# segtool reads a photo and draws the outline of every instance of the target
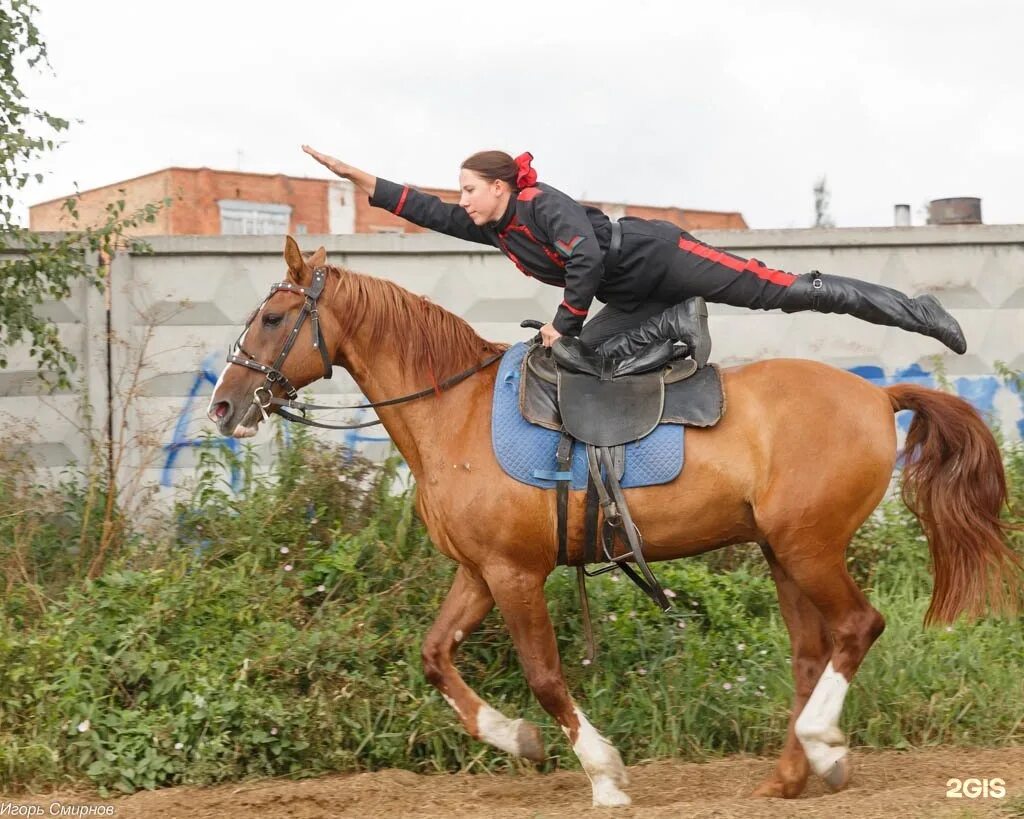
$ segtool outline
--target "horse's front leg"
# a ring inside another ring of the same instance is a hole
[[[589,722],[570,697],[562,672],[555,635],[543,591],[545,575],[539,572],[533,573],[518,566],[498,565],[485,568],[485,579],[510,631],[527,680],[533,692],[544,709],[555,718],[569,739],[592,784],[594,806],[618,806],[630,804],[630,798],[619,788],[628,784],[628,775],[618,752]]]
[[[426,637],[422,652],[425,675],[457,713],[466,729],[474,738],[489,743],[502,750],[539,762],[545,759],[542,736],[536,725],[523,719],[509,719],[481,699],[465,682],[453,664],[453,654],[463,640],[475,630],[495,605],[486,583],[464,566],[460,566],[438,616]]]

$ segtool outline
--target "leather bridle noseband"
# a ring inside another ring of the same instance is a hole
[[[317,302],[323,292],[328,270],[325,266],[314,269],[311,283],[307,288],[285,281],[272,285],[270,292],[249,318],[239,336],[229,349],[226,360],[230,364],[235,364],[262,373],[266,381],[253,391],[253,404],[259,408],[264,420],[269,419],[268,410],[274,408],[286,420],[326,429],[355,429],[380,424],[380,420],[344,425],[326,424],[305,418],[306,410],[367,409],[403,403],[448,389],[500,359],[505,353],[501,352],[433,387],[408,395],[379,402],[345,406],[327,406],[297,402],[298,392],[281,370],[308,315],[311,321],[314,349],[319,349],[324,367],[323,378],[330,379],[333,373],[333,363],[322,332],[317,306]],[[304,302],[296,321],[274,363],[270,366],[261,363],[241,346],[241,340],[267,302],[280,290],[295,293],[304,296]],[[286,400],[273,395],[274,385],[279,385],[285,393]],[[300,410],[302,415],[287,412],[284,408]],[[238,356],[239,351],[246,357]]]

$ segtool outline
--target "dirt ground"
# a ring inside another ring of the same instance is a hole
[[[804,795],[795,801],[753,799],[746,796],[773,767],[772,760],[736,757],[704,763],[658,762],[630,767],[632,807],[621,809],[592,809],[589,783],[583,773],[476,775],[419,775],[399,770],[332,776],[302,781],[268,780],[205,788],[183,787],[140,793],[107,801],[80,791],[3,798],[10,803],[42,806],[41,816],[52,816],[51,802],[111,805],[117,819],[147,819],[249,817],[264,819],[315,819],[330,817],[489,817],[574,817],[581,814],[623,817],[697,817],[701,819],[775,819],[779,817],[868,817],[908,819],[923,817],[1024,817],[1024,747],[1003,749],[946,749],[905,752],[853,752],[854,773],[848,790],[830,795],[814,777]],[[1003,779],[1007,794],[1002,798],[947,798],[947,780],[954,778]]]

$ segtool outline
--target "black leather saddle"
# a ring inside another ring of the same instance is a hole
[[[558,404],[564,430],[576,440],[596,446],[614,446],[637,440],[649,434],[660,422],[664,405],[664,368],[673,355],[673,343],[668,340],[651,344],[635,355],[624,358],[615,358],[603,356],[586,347],[576,339],[563,337],[552,346],[552,357],[556,365]]]
[[[609,349],[628,349],[627,355],[603,355],[573,338],[561,337],[549,350],[535,343],[523,359],[520,382],[519,408],[525,420],[562,433],[556,454],[558,546],[557,564],[578,566],[581,600],[586,611],[585,576],[619,568],[660,607],[667,610],[671,603],[644,559],[642,537],[631,518],[620,482],[625,464],[624,445],[648,436],[661,422],[711,427],[720,419],[725,405],[719,370],[713,366],[698,367],[694,360],[681,357],[690,351],[685,344],[676,345],[673,339],[653,339],[635,351],[624,344]],[[589,475],[584,517],[584,530],[581,554],[570,556],[568,532],[568,498],[573,447],[577,441],[586,446]],[[610,565],[591,573],[583,567],[603,559]],[[617,555],[616,534],[629,548]],[[598,525],[598,506],[604,522]]]
[[[568,432],[574,439],[598,446],[615,446],[644,438],[661,422],[698,427],[711,427],[723,416],[724,396],[718,367],[711,365],[698,369],[693,359],[674,357],[678,352],[669,341],[649,354],[641,353],[634,357],[641,370],[604,379],[594,373],[620,372],[631,367],[617,367],[616,363],[595,362],[585,370],[564,368],[562,352],[575,353],[575,345],[566,345],[563,337],[549,351],[539,345],[530,349],[524,358],[520,376],[519,409],[528,422],[553,430]]]

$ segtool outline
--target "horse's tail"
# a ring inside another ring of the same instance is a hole
[[[976,617],[987,611],[1010,614],[1018,610],[1024,569],[1021,558],[1008,547],[1005,538],[1010,529],[1018,528],[999,519],[1007,498],[1006,479],[1000,451],[993,435],[973,407],[963,399],[935,390],[906,383],[885,388],[895,411],[909,409],[915,413],[907,434],[902,482],[903,500],[918,518],[928,539],[935,585],[924,624],[952,623],[962,611]]]

